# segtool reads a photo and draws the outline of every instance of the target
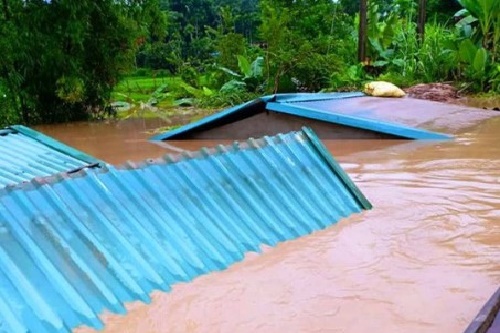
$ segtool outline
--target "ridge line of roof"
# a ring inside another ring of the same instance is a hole
[[[161,141],[176,135],[180,133],[192,130],[209,123],[218,120],[241,110],[249,106],[262,102],[266,103],[268,99],[265,99],[269,96],[258,98],[241,104],[230,107],[218,112],[211,114],[196,121],[187,124],[166,132],[159,133],[149,138],[149,141]]]
[[[257,138],[249,138],[245,140],[235,141],[231,144],[225,145],[216,145],[209,148],[203,147],[195,151],[185,152],[175,154],[166,154],[160,157],[147,159],[136,162],[130,161],[117,165],[106,165],[108,164],[99,165],[99,168],[94,168],[92,164],[74,170],[61,172],[47,176],[41,176],[35,177],[28,181],[17,183],[7,185],[0,189],[0,196],[12,191],[21,190],[25,190],[48,184],[55,184],[65,180],[81,178],[91,174],[98,174],[126,170],[139,170],[158,165],[166,165],[179,163],[198,159],[202,159],[208,156],[215,156],[231,152],[255,149],[265,147],[270,145],[266,139],[270,138],[273,139],[273,144],[279,144],[287,142],[280,138],[283,134],[289,137],[304,134],[310,140],[318,140],[315,134],[306,135],[305,126],[302,130],[276,134],[272,136],[265,136]],[[314,133],[310,128],[310,133]],[[341,170],[340,166],[337,167]]]
[[[326,147],[322,143],[320,139],[313,130],[307,127],[302,127],[302,131],[308,138],[313,146],[317,151],[321,157],[325,160],[334,173],[338,175],[340,179],[349,190],[353,196],[364,209],[368,210],[372,208],[372,205],[364,195],[356,184],[352,180],[340,165],[338,161],[331,155]]]
[[[297,94],[293,93],[287,94],[274,94],[262,96],[244,103],[227,108],[209,115],[198,120],[164,132],[156,134],[149,138],[149,141],[162,141],[173,137],[180,134],[194,130],[198,128],[219,120],[245,109],[248,107],[258,103],[264,103],[264,107],[269,103],[275,102],[276,103],[288,104],[312,101],[317,101],[343,99],[366,96],[361,92],[351,92],[349,93],[311,93]],[[307,98],[299,101],[298,98]],[[318,99],[317,95],[321,95],[322,96]]]
[[[105,162],[83,152],[67,145],[59,141],[40,132],[24,126],[22,125],[12,125],[7,128],[22,134],[33,139],[50,148],[79,160],[90,164],[99,163],[101,166],[106,164]]]
[[[381,121],[357,116],[352,116],[334,112],[325,113],[308,107],[293,105],[289,103],[281,103],[269,102],[265,107],[271,111],[287,114],[334,123],[361,129],[384,133],[405,138],[414,139],[443,140],[454,138],[449,135],[409,126]]]

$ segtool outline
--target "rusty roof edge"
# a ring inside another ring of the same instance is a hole
[[[373,206],[363,194],[357,186],[339,164],[322,143],[318,136],[317,136],[313,130],[307,127],[302,127],[302,131],[308,138],[313,146],[327,163],[330,167],[339,177],[352,194],[355,199],[364,209],[368,210],[372,208]]]
[[[100,166],[104,166],[107,163],[83,152],[69,146],[51,137],[47,136],[42,133],[29,128],[22,125],[12,125],[6,128],[20,133],[37,141],[44,145],[64,154],[68,155],[74,158],[90,164],[98,163]]]

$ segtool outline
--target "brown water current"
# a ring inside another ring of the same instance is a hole
[[[261,255],[250,253],[245,260],[225,270],[200,277],[189,283],[175,285],[170,293],[154,292],[152,304],[130,303],[127,316],[104,314],[105,332],[135,333],[184,332],[373,332],[462,332],[500,282],[500,118],[485,122],[468,132],[460,134],[455,141],[425,144],[413,141],[375,140],[329,141],[325,143],[374,206],[373,210],[352,216],[325,230],[265,250]],[[159,125],[144,120],[120,124],[84,124],[38,127],[41,131],[89,153],[113,163],[159,156],[166,152],[210,146],[215,142],[172,142],[162,147],[147,143],[145,130]],[[75,332],[95,332],[86,327]]]

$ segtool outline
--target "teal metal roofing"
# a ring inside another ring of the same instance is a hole
[[[102,162],[80,151],[65,145],[58,141],[41,133],[20,125],[16,125],[2,129],[0,129],[0,188],[4,186],[30,180],[35,177],[46,176],[61,172],[65,172]]]
[[[500,332],[500,287],[499,287],[482,307],[479,312],[469,325],[465,330],[464,333],[496,333]]]
[[[358,92],[349,93],[322,93],[282,94],[267,96],[233,107],[178,128],[154,136],[149,139],[155,141],[179,138],[185,134],[202,131],[214,128],[247,118],[266,111],[280,113],[342,125],[396,136],[409,139],[450,139],[449,135],[430,131],[420,128],[408,126],[402,123],[386,120],[370,110],[357,110],[352,114],[341,112],[334,107],[348,99],[365,97],[364,93]]]
[[[233,263],[242,260],[247,251],[259,251],[262,245],[273,245],[325,228],[352,214],[371,208],[370,204],[310,129],[300,131],[207,149],[192,153],[116,168],[88,169],[72,174],[62,174],[0,189],[0,329],[9,332],[67,332],[80,325],[88,325],[100,329],[103,325],[97,316],[105,310],[122,314],[126,312],[124,303],[136,300],[148,302],[153,289],[168,291],[174,283],[191,280],[201,274],[224,269]]]

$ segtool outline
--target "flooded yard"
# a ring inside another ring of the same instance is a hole
[[[126,316],[104,314],[105,332],[271,332],[374,332],[462,332],[500,282],[500,121],[498,117],[457,135],[457,139],[449,142],[431,143],[397,140],[332,140],[323,141],[374,206],[373,210],[351,217],[323,231],[264,250],[263,255],[249,254],[247,259],[225,270],[200,277],[190,283],[175,285],[170,293],[154,292],[152,304],[132,303]],[[170,141],[166,144],[158,145],[147,142],[149,130],[166,125],[160,120],[132,119],[118,122],[40,126],[35,128],[89,154],[114,164],[209,146],[230,141]],[[76,332],[94,332],[85,327]]]

